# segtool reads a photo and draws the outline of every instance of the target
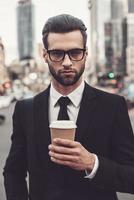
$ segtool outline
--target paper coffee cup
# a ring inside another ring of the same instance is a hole
[[[74,121],[66,120],[59,120],[55,121],[52,121],[52,122],[49,127],[50,127],[51,139],[52,142],[54,138],[60,138],[65,139],[74,140],[75,136],[75,131],[77,127]]]

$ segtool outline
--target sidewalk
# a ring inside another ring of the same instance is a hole
[[[129,115],[133,117],[134,115],[134,108],[133,108],[129,110]]]

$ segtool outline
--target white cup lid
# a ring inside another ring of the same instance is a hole
[[[77,127],[74,121],[68,120],[58,120],[56,121],[52,121],[52,122],[49,127],[52,128],[66,129],[77,128]]]

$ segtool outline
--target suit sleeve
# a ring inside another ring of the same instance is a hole
[[[120,192],[133,193],[134,193],[134,137],[129,117],[126,103],[123,97],[122,97],[117,104],[117,106],[114,120],[113,125],[113,129],[111,137],[111,154],[110,158],[107,158],[100,155],[98,155],[99,163],[99,167],[95,177],[92,179],[92,183],[97,187],[107,190],[111,190]]]
[[[23,117],[23,113],[21,111],[20,106],[21,102],[17,102],[17,104],[16,104],[13,116],[13,133],[11,137],[12,142],[10,150],[4,169],[4,174],[3,172],[4,178],[4,183],[6,192],[7,200],[27,200],[28,198],[28,194],[26,181],[27,171],[27,158],[26,151],[27,153],[26,143],[26,139],[24,134],[23,129],[21,118],[22,115]]]

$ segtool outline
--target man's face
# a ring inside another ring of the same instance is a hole
[[[81,77],[84,71],[85,67],[85,63],[87,52],[79,50],[81,51],[81,53],[78,53],[79,49],[83,49],[83,38],[81,33],[78,29],[77,31],[73,31],[68,33],[49,33],[48,38],[48,50],[51,52],[46,52],[48,51],[44,50],[44,56],[45,60],[48,64],[50,72],[55,81],[59,83],[63,86],[70,86],[75,84]],[[63,60],[62,58],[57,61],[58,56],[61,57],[62,52],[63,54]],[[69,55],[65,52],[69,50]],[[63,52],[61,51],[57,51],[58,50],[63,50]],[[53,51],[51,50],[57,50],[55,51],[57,52]],[[77,56],[77,54],[80,54],[80,55]],[[78,57],[79,59],[75,58]]]

